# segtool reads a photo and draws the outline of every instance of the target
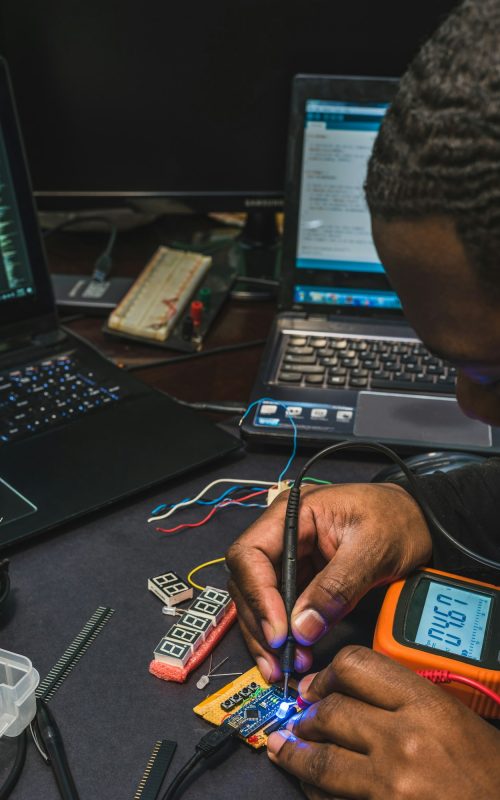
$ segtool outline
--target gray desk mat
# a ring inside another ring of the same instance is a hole
[[[28,656],[43,678],[99,605],[111,606],[116,612],[50,702],[60,727],[81,800],[132,800],[156,739],[175,739],[179,746],[162,790],[194,751],[194,745],[210,727],[192,713],[192,707],[205,696],[221,687],[229,679],[213,679],[203,692],[194,685],[207,666],[200,667],[185,684],[166,683],[147,672],[153,649],[171,623],[161,612],[161,602],[147,590],[147,578],[171,570],[185,578],[192,566],[223,555],[229,544],[260,514],[260,510],[235,507],[218,512],[207,525],[171,535],[157,533],[145,520],[159,502],[175,502],[194,495],[209,481],[224,477],[276,480],[289,454],[283,451],[270,454],[251,453],[167,486],[153,494],[114,508],[60,531],[40,537],[10,552],[12,593],[0,630],[1,647]],[[274,800],[288,800],[303,797],[297,782],[269,762],[265,753],[256,753],[241,743],[232,757],[213,771],[207,771],[185,794],[186,800],[233,797],[254,798],[272,794]],[[369,595],[323,646],[318,663],[327,660],[343,643],[354,642],[369,644],[380,601],[380,592]],[[45,766],[30,739],[25,768],[11,800],[59,800],[51,769]],[[341,458],[316,465],[315,476],[341,482],[369,480],[380,464]],[[213,657],[218,661],[229,655],[223,671],[244,671],[253,665],[236,624],[217,647]],[[223,586],[228,576],[222,564],[199,573],[199,583]],[[0,741],[0,781],[4,778],[13,755],[12,745],[5,738]],[[198,505],[171,520],[173,524],[200,519],[207,510]],[[291,471],[292,477],[304,459],[298,458]]]

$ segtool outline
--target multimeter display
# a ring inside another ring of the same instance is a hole
[[[415,635],[411,637],[414,642],[440,651],[465,657],[479,661],[481,657],[492,596],[439,582],[423,579],[419,587],[420,593],[425,593],[425,599]]]

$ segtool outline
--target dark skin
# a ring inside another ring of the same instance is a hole
[[[343,649],[326,670],[302,680],[299,692],[313,704],[302,719],[284,731],[270,735],[267,750],[272,761],[298,776],[309,800],[342,799],[385,800],[390,797],[405,800],[474,800],[498,796],[500,784],[500,733],[447,693],[380,654],[361,647]],[[425,520],[413,498],[397,485],[353,485],[304,490],[300,508],[298,562],[301,590],[292,615],[292,628],[298,643],[295,669],[306,673],[312,662],[310,646],[350,611],[369,589],[403,576],[431,560],[432,542]],[[417,222],[372,220],[374,240],[390,280],[400,297],[408,320],[428,347],[458,366],[457,398],[466,414],[500,425],[500,334],[500,299],[493,298],[480,284],[449,218],[429,218]],[[286,498],[280,497],[231,547],[226,557],[232,574],[230,588],[237,605],[242,631],[265,679],[276,680],[281,676],[277,651],[286,637],[286,614],[278,589]]]

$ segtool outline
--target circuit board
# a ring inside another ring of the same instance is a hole
[[[286,720],[278,721],[277,713],[284,699],[281,685],[269,685],[262,677],[256,666],[249,670],[194,707],[195,713],[214,725],[219,726],[228,721],[237,722],[240,728],[239,736],[254,749],[265,747],[267,740],[267,729],[275,723],[284,724]],[[287,717],[299,710],[292,701],[297,696],[293,686],[289,692],[290,710]]]

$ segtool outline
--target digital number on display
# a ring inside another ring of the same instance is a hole
[[[492,598],[486,595],[430,581],[427,595],[415,639],[416,643],[435,649],[476,660],[480,660],[484,641],[486,628]]]

